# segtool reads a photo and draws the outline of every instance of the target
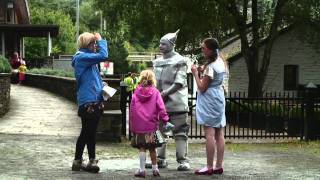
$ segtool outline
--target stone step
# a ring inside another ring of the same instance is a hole
[[[121,135],[122,121],[122,114],[121,110],[104,110],[103,114],[100,120],[97,131],[97,141],[106,141],[117,142],[121,142],[121,138],[122,134]]]

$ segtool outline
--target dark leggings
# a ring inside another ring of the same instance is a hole
[[[89,159],[95,159],[95,155],[96,137],[96,132],[99,120],[101,116],[101,112],[97,111],[95,112],[94,112],[88,116],[83,116],[81,117],[82,127],[80,135],[78,138],[76,145],[75,160],[79,160],[83,158],[82,157],[85,145],[87,145],[88,155],[89,155]]]

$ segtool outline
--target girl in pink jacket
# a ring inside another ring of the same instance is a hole
[[[157,145],[155,142],[155,133],[159,128],[159,121],[162,120],[165,125],[168,123],[169,117],[166,112],[163,100],[160,93],[156,88],[156,83],[155,74],[150,70],[145,70],[140,73],[140,82],[138,86],[133,93],[131,102],[130,107],[130,113],[129,117],[130,121],[130,129],[133,134],[131,146],[139,149],[140,168],[135,174],[136,177],[145,177],[146,174],[145,169],[146,153],[146,149],[150,150],[149,151],[152,164],[152,168],[153,176],[160,176],[159,171],[157,164],[156,149]]]

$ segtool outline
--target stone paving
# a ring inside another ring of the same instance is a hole
[[[125,157],[116,156],[117,152],[121,150],[133,152],[128,142],[122,143],[122,147],[117,144],[98,142],[97,147],[97,152],[101,169],[100,173],[96,174],[92,174],[84,172],[71,172],[71,164],[74,153],[74,148],[77,136],[80,130],[80,121],[76,114],[77,105],[67,100],[42,90],[25,86],[11,85],[11,109],[4,117],[0,118],[0,180],[48,179],[99,179],[140,179],[133,177],[133,173],[138,166],[138,153],[134,153]],[[192,143],[190,146],[189,156],[191,159],[192,171],[185,172],[177,172],[174,151],[174,145],[170,147],[168,153],[169,168],[160,170],[161,177],[157,178],[152,178],[150,170],[146,179],[263,179],[320,179],[320,157],[292,149],[285,151],[278,151],[266,149],[257,152],[249,151],[235,152],[227,149],[225,155],[225,171],[224,175],[204,176],[194,176],[193,171],[196,167],[202,167],[205,163],[205,157],[204,144]]]
[[[11,85],[10,110],[5,116],[1,118],[0,133],[21,134],[47,135],[62,136],[75,136],[79,133],[81,126],[79,118],[76,114],[77,110],[77,106],[72,102],[48,92],[34,88],[30,87],[15,85]]]

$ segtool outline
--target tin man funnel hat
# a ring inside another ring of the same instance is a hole
[[[175,33],[169,33],[165,35],[160,39],[162,40],[166,40],[173,45],[175,45],[176,39],[177,39],[177,35],[180,30],[179,28]]]

